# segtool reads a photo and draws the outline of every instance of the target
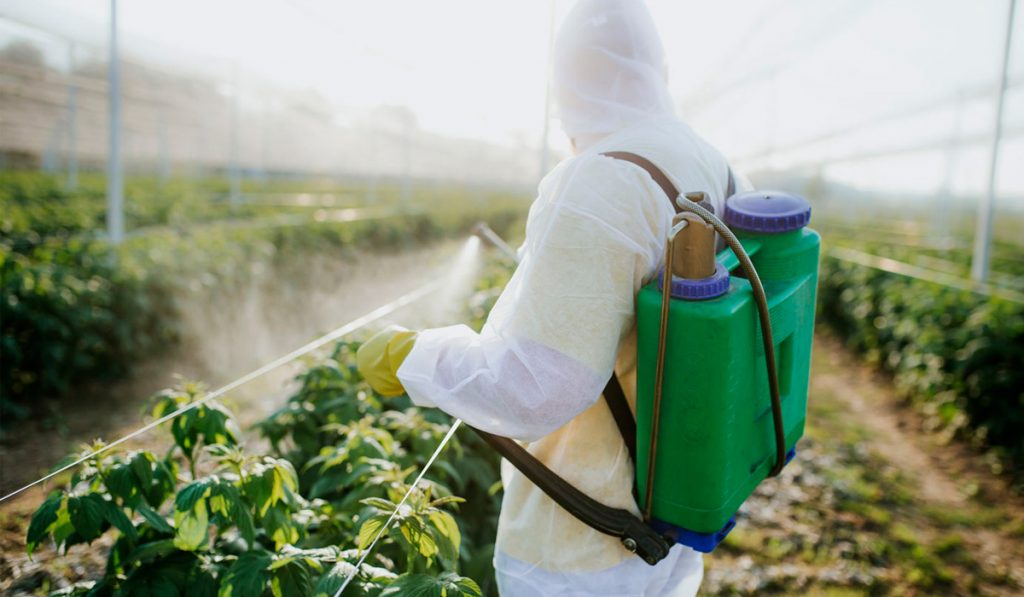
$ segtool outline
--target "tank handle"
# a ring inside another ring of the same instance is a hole
[[[674,201],[681,211],[693,213],[712,226],[722,237],[735,255],[744,271],[753,291],[764,345],[776,447],[776,460],[768,476],[773,477],[780,473],[786,462],[786,447],[778,377],[767,297],[757,272],[742,244],[727,226],[712,213],[697,203],[679,195]],[[691,223],[686,219],[681,219],[673,225],[666,245],[665,270],[663,277],[661,316],[656,364],[651,433],[643,515],[646,521],[651,521],[654,474],[656,463],[662,389],[669,309],[671,298],[671,276],[667,273],[675,271],[673,267],[676,237]]]

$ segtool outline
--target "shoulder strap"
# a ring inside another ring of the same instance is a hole
[[[473,428],[478,435],[565,510],[585,524],[602,533],[619,538],[626,549],[634,553],[653,566],[668,555],[671,545],[668,540],[628,510],[609,507],[589,497],[552,471],[516,442],[508,438],[495,435]]]
[[[636,464],[636,422],[618,379],[614,371],[603,393],[603,397],[609,408],[631,457],[632,462]]]
[[[663,190],[675,208],[674,199],[679,196],[679,192],[663,171],[647,159],[639,155],[628,152],[615,151],[602,153],[601,155],[629,162],[640,167],[646,171]]]
[[[629,162],[644,169],[666,194],[676,212],[680,211],[674,200],[680,195],[678,190],[661,169],[644,157],[630,152],[613,151],[601,153],[601,155]],[[724,198],[727,199],[735,193],[735,179],[731,167],[727,165],[727,180]],[[713,207],[709,204],[703,207],[714,213]]]

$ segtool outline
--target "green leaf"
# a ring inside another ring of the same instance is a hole
[[[169,524],[165,518],[156,511],[146,505],[142,504],[137,507],[136,511],[156,530],[162,533],[175,534],[175,529]]]
[[[428,514],[428,518],[432,525],[433,533],[440,552],[440,556],[451,565],[458,561],[461,536],[458,526],[454,518],[449,513],[438,510],[434,510]]]
[[[399,595],[406,597],[482,597],[482,591],[474,580],[449,572],[437,577],[421,574],[405,575],[401,576],[381,593],[382,596]]]
[[[339,561],[321,576],[313,592],[313,597],[334,597],[335,593],[339,590],[346,578],[356,571],[355,566],[345,561]]]
[[[276,471],[284,485],[293,491],[298,491],[298,482],[297,474],[294,467],[290,461],[283,459],[276,459]]]
[[[210,510],[211,514],[218,515],[225,517],[229,517],[233,504],[230,504],[223,494],[215,494],[210,496],[209,500]]]
[[[114,497],[119,498],[127,505],[131,505],[138,494],[139,490],[136,477],[128,465],[121,465],[111,466],[105,478],[105,484],[110,493]]]
[[[262,518],[261,522],[267,533],[275,543],[275,547],[279,549],[287,544],[292,544],[298,541],[299,537],[298,531],[295,527],[287,510],[283,508],[271,508]]]
[[[84,496],[68,498],[68,511],[71,523],[75,531],[84,542],[90,542],[102,533],[102,524],[105,519],[105,507],[103,498],[96,494],[88,494]]]
[[[274,570],[272,574],[271,589],[275,597],[305,596],[310,594],[313,588],[312,577],[309,569],[302,560],[288,562],[289,563]]]
[[[55,491],[50,494],[33,515],[27,532],[26,549],[30,557],[37,546],[51,531],[58,519],[58,513],[64,504],[64,494],[60,491]]]
[[[218,582],[210,570],[200,566],[195,566],[190,572],[185,593],[185,597],[216,597],[218,592]]]
[[[132,552],[128,558],[129,561],[140,562],[146,562],[151,560],[169,555],[177,550],[173,540],[168,539],[145,543],[140,545]]]
[[[256,531],[253,517],[243,502],[239,501],[235,503],[234,516],[234,521],[241,537],[244,539],[250,548],[254,545]]]
[[[267,467],[261,464],[248,476],[244,484],[243,490],[250,501],[254,504],[259,515],[263,517],[273,504],[274,486],[276,475],[271,467]]]
[[[231,567],[222,580],[218,597],[259,597],[266,589],[270,576],[266,569],[273,562],[270,553],[250,551],[242,554]]]
[[[421,556],[429,560],[438,554],[439,548],[432,534],[427,531],[422,522],[418,517],[410,517],[399,523],[399,529],[402,535],[411,546],[418,551]]]
[[[397,504],[382,498],[371,497],[360,500],[360,503],[373,507],[382,512],[389,514],[397,508]]]
[[[197,501],[191,511],[186,512],[176,511],[175,520],[177,531],[174,541],[175,546],[184,551],[194,551],[204,545],[208,538],[209,528],[209,519],[205,501]]]
[[[101,499],[104,517],[110,524],[119,530],[133,541],[137,539],[137,531],[122,509],[112,502]]]
[[[215,478],[199,479],[179,490],[175,500],[175,507],[177,511],[184,512],[192,510],[195,506],[195,504],[208,495],[212,484],[216,482]]]
[[[386,516],[376,516],[365,521],[360,528],[357,539],[357,545],[360,550],[366,549],[377,536],[387,520]]]
[[[140,486],[147,489],[152,483],[153,479],[153,466],[155,460],[151,454],[147,452],[137,452],[132,457],[130,461],[130,466],[133,473]]]
[[[195,569],[199,561],[192,554],[178,551],[173,551],[161,557],[153,558],[133,569],[114,594],[127,597],[166,597],[179,596],[183,594],[188,583],[191,571]]]
[[[150,506],[158,509],[168,496],[174,493],[176,486],[176,463],[172,460],[167,461],[157,461],[155,464],[155,470],[153,478],[153,482],[145,492],[145,497]]]
[[[59,546],[65,545],[67,541],[76,538],[76,533],[75,528],[71,521],[70,515],[68,509],[68,502],[67,499],[57,513],[57,521],[52,525],[51,530],[54,542]]]
[[[444,505],[453,504],[464,503],[466,499],[456,496],[446,496],[434,500],[429,503],[429,507],[439,507]]]

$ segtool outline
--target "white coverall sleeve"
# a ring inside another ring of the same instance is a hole
[[[612,372],[620,342],[633,324],[635,295],[643,281],[657,267],[670,216],[668,201],[652,202],[661,192],[647,174],[622,161],[596,155],[581,155],[563,164],[541,183],[540,194],[530,211],[521,262],[479,335],[464,325],[422,331],[397,375],[416,405],[435,406],[482,430],[526,441],[538,440],[566,423],[597,401]]]

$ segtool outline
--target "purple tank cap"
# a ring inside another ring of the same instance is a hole
[[[671,284],[671,294],[673,298],[689,300],[701,300],[715,298],[728,292],[730,285],[730,277],[728,272],[721,263],[716,263],[716,271],[711,277],[697,279],[692,279],[673,276]],[[657,276],[657,282],[659,290],[664,286],[664,271]]]
[[[797,195],[779,191],[751,191],[734,195],[728,199],[725,206],[724,219],[729,227],[745,231],[771,234],[788,232],[802,228],[810,222],[811,206],[807,200]]]

